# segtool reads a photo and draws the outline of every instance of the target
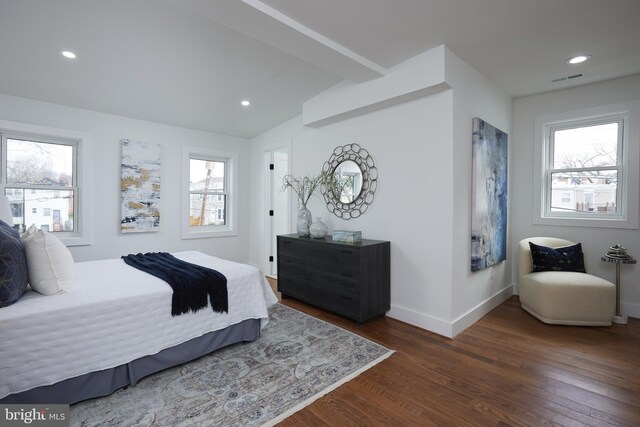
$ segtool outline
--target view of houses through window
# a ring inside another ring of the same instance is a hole
[[[194,158],[190,158],[190,190],[189,223],[191,227],[225,225],[226,221],[227,188],[225,171],[226,162],[221,160],[211,160]]]
[[[74,173],[77,144],[65,141],[42,141],[37,138],[28,138],[2,134],[3,152],[7,154],[2,163],[3,169],[2,173],[4,192],[9,200],[13,216],[14,224],[27,227],[33,224],[44,230],[52,232],[73,232],[75,228],[74,214],[75,210],[75,196],[77,192]]]
[[[619,179],[621,171],[622,120],[612,119],[604,122],[576,123],[562,127],[551,127],[549,137],[549,165],[547,169],[547,184],[550,191],[547,212],[556,213],[590,213],[608,215],[619,213]]]

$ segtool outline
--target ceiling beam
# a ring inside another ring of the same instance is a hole
[[[316,66],[341,78],[357,82],[362,82],[377,78],[386,74],[386,70],[381,66],[361,56],[341,45],[304,26],[260,1],[251,0],[243,1],[178,0],[167,0],[179,6],[219,24],[243,34],[253,39],[267,44]]]
[[[385,68],[362,56],[342,45],[307,27],[288,16],[259,0],[241,0],[246,4],[254,8],[296,31],[310,39],[343,56],[345,60],[354,62],[355,67],[348,67],[352,69],[350,73],[349,79],[356,81],[362,81],[386,75],[387,71]],[[288,52],[298,56],[300,52]],[[359,64],[363,69],[357,70]],[[315,65],[321,66],[319,63]]]

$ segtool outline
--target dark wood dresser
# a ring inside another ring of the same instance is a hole
[[[321,239],[301,238],[297,234],[277,236],[277,252],[278,290],[285,297],[292,297],[352,319],[361,323],[383,314],[390,309],[390,241],[365,240],[357,243],[338,242],[331,240],[331,236]]]

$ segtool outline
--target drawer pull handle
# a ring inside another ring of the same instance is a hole
[[[350,273],[341,273],[342,276],[348,277],[352,277],[354,275]]]
[[[353,252],[350,250],[341,250],[341,253],[347,254],[351,254]]]
[[[352,300],[353,298],[349,296],[341,295],[342,298],[346,300]]]
[[[289,245],[293,243],[290,241],[285,240],[281,243]]]

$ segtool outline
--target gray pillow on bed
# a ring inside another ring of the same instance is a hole
[[[28,282],[28,274],[27,263],[23,244],[17,230],[13,229],[10,225],[0,220],[0,307],[5,307],[14,303],[20,299],[26,290]]]

